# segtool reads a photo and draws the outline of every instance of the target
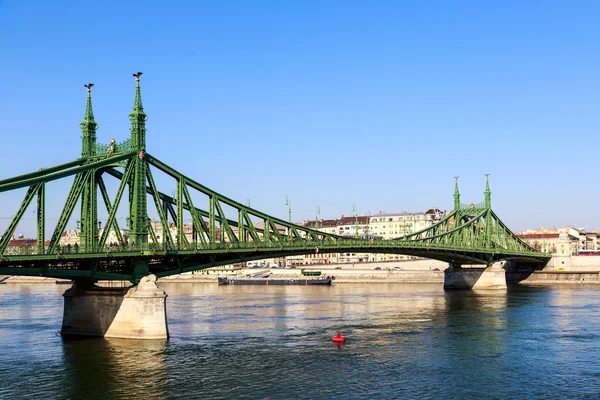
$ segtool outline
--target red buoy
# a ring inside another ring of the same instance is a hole
[[[346,341],[346,338],[341,336],[340,332],[338,332],[332,339],[333,342],[336,343],[342,343]]]

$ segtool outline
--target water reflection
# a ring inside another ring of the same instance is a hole
[[[170,283],[161,285],[168,292],[167,306],[171,339],[167,341],[136,341],[109,339],[63,340],[57,335],[62,315],[62,292],[53,287],[22,289],[17,286],[0,288],[0,330],[4,342],[0,356],[0,398],[168,399],[293,398],[299,399],[342,398],[564,398],[576,393],[592,398],[600,389],[600,360],[596,355],[600,350],[600,287],[509,288],[508,292],[496,291],[444,292],[441,285],[367,284],[335,285],[331,287],[220,287],[215,284],[191,283]],[[330,340],[338,331],[349,340],[339,347]]]
[[[443,289],[438,285],[405,285],[401,284],[383,285],[336,285],[332,287],[312,287],[274,286],[266,288],[257,286],[220,286],[201,283],[185,284],[185,295],[179,292],[180,284],[165,283],[161,287],[169,293],[168,311],[170,328],[185,333],[185,337],[199,337],[216,342],[237,344],[242,338],[246,344],[249,337],[261,341],[271,341],[288,346],[322,344],[325,337],[329,339],[339,330],[355,332],[362,336],[367,335],[370,343],[384,344],[392,340],[405,340],[406,334],[420,332],[430,323],[432,316],[446,309]]]
[[[83,398],[87,399],[100,398],[130,398],[161,399],[165,398],[164,387],[167,380],[166,353],[166,341],[153,340],[95,339],[63,339],[63,356],[71,383],[65,398]]]
[[[449,334],[444,337],[447,342],[452,344],[451,350],[463,356],[492,356],[504,353],[506,349],[507,317],[506,312],[508,295],[506,291],[486,290],[482,291],[456,291],[448,292],[446,296],[445,329]]]

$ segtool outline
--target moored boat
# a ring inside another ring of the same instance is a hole
[[[326,277],[308,277],[286,278],[276,278],[254,277],[237,277],[233,278],[223,277],[218,277],[218,281],[219,285],[299,285],[303,286],[314,285],[330,285],[335,278],[328,276]]]

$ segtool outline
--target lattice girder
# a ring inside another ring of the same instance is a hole
[[[315,253],[336,253],[351,252],[401,254],[432,258],[457,264],[488,264],[501,260],[521,260],[544,265],[551,255],[538,252],[523,242],[506,227],[491,209],[491,193],[487,177],[483,203],[461,204],[457,177],[454,195],[454,211],[437,223],[423,230],[392,240],[377,240],[348,238],[297,225],[246,206],[208,188],[172,168],[146,152],[146,115],[142,105],[140,79],[142,73],[138,71],[133,109],[129,115],[131,137],[119,143],[112,140],[108,146],[96,142],[96,125],[91,102],[91,84],[87,85],[86,112],[82,124],[82,157],[70,162],[0,181],[0,193],[27,188],[23,201],[0,240],[0,274],[31,275],[97,279],[123,279],[135,281],[147,273],[163,276],[221,265],[261,259]],[[47,183],[73,176],[73,182],[48,246],[45,245]],[[8,249],[8,244],[33,198],[37,198],[37,247]],[[79,219],[82,225],[81,247],[59,247],[59,241],[79,202],[81,209]],[[128,216],[129,240],[127,244],[117,221],[117,215],[125,190]],[[175,195],[166,195],[172,190],[161,190],[154,181],[153,170],[166,174],[175,182]],[[99,236],[96,226],[98,218],[98,194],[108,214],[103,233]],[[160,239],[148,216],[148,201],[154,204],[160,220],[157,229],[163,229]],[[104,181],[104,174],[119,179],[119,187],[111,199]],[[186,212],[191,219],[192,239],[187,239],[184,221]],[[114,230],[119,244],[107,245],[108,235]]]

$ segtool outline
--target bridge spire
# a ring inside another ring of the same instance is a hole
[[[98,242],[98,230],[97,225],[98,221],[97,210],[97,199],[96,195],[97,185],[96,177],[92,174],[82,184],[83,186],[81,202],[81,216],[80,247],[82,251],[92,252],[96,247]],[[91,96],[91,90],[94,85],[93,83],[89,83],[83,86],[87,89],[86,109],[84,119],[80,124],[82,131],[82,149],[81,156],[85,159],[96,155],[96,134],[97,124],[94,119]]]
[[[484,192],[485,200],[485,207],[488,209],[492,208],[491,207],[491,193],[489,185],[489,175],[491,174],[487,173],[489,174],[485,174],[486,178],[486,188]]]
[[[146,130],[145,123],[148,117],[143,110],[140,87],[140,77],[143,72],[138,72],[133,74],[136,79],[136,89],[133,109],[129,116],[131,123],[131,139],[132,149],[138,152],[137,156],[131,160],[133,172],[129,182],[130,200],[129,220],[130,222],[130,236],[136,249],[142,249],[147,248],[148,244],[148,224],[146,182],[148,167],[146,157]]]
[[[140,85],[140,78],[143,73],[142,72],[138,72],[132,75],[136,78],[136,88],[133,109],[129,116],[131,123],[131,137],[133,149],[140,151],[145,151],[146,141],[145,135],[146,135],[145,123],[147,119],[147,116],[143,109]]]
[[[92,107],[91,90],[94,85],[92,82],[83,86],[87,89],[86,111],[85,111],[84,120],[80,124],[82,131],[82,151],[81,155],[83,159],[95,155],[96,149],[96,130],[98,125],[95,121]]]
[[[455,176],[454,179],[455,179],[455,183],[454,202],[454,209],[455,211],[459,209],[460,207],[460,195],[458,185],[458,180],[459,176]]]

